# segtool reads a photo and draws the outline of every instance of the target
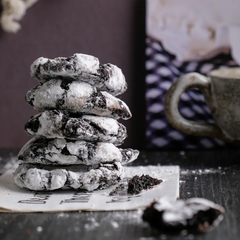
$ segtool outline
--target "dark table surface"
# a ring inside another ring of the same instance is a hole
[[[229,240],[240,240],[240,150],[217,150],[215,151],[158,151],[154,152],[142,151],[138,159],[131,165],[179,165],[181,170],[180,175],[180,199],[187,199],[193,197],[200,197],[208,199],[223,206],[226,212],[224,219],[217,228],[207,233],[196,235],[191,234],[183,236],[176,235],[172,236],[161,234],[155,230],[150,228],[148,224],[142,221],[140,211],[95,212],[75,212],[53,213],[0,213],[0,240],[11,240],[16,239],[21,240],[32,239],[36,240],[41,239],[61,240],[90,239],[106,239],[123,240],[134,239],[143,240],[166,239]],[[1,174],[4,170],[4,165],[16,157],[17,151],[11,150],[0,150],[0,166]]]

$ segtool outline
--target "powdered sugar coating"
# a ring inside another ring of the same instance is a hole
[[[89,167],[84,166],[80,165],[66,167],[68,166],[55,166],[53,167],[41,165],[25,164],[20,164],[14,173],[14,180],[17,185],[22,188],[26,188],[30,190],[39,191],[47,191],[51,190],[71,188],[78,189],[85,189],[89,191],[92,191],[96,189],[102,189],[109,186],[117,183],[123,176],[124,170],[120,163],[117,162],[112,164],[101,164]]]
[[[94,86],[101,91],[106,91],[110,93],[114,96],[120,95],[127,90],[127,84],[125,78],[120,68],[112,64],[105,64],[101,65],[96,57],[90,55],[77,53],[70,57],[59,57],[54,59],[50,59],[42,57],[38,58],[32,64],[30,68],[30,72],[31,76],[37,79],[42,83],[52,79],[60,79],[64,81],[73,80],[78,80],[86,82]]]
[[[121,118],[124,119],[128,119],[132,116],[130,111],[127,105],[121,100],[117,98],[106,92],[99,91],[94,87],[89,84],[79,81],[68,82],[64,82],[60,80],[50,80],[40,85],[39,85],[28,91],[26,95],[26,101],[33,106],[35,110],[41,111],[53,109],[57,109],[64,110],[75,113],[82,113],[93,114],[101,116],[111,117],[117,119]]]
[[[223,219],[224,208],[219,205],[212,202],[206,199],[200,198],[193,198],[185,200],[172,201],[166,198],[162,198],[157,201],[153,203],[150,207],[146,208],[143,215],[143,219],[148,222],[149,222],[151,226],[157,228],[161,231],[180,232],[184,230],[190,232],[202,232],[211,230],[213,227],[217,226],[219,222]]]
[[[84,141],[73,141],[62,138],[49,139],[44,137],[34,137],[25,144],[20,151],[18,155],[18,159],[23,161],[27,163],[39,164],[52,165],[75,165],[77,164],[92,165],[100,163],[106,163],[119,162],[123,165],[133,161],[138,157],[139,151],[131,149],[124,149],[118,148],[111,143],[100,142],[92,143]]]
[[[126,127],[113,118],[96,116],[86,115],[78,116],[74,116],[70,117],[68,113],[57,110],[47,110],[43,112],[38,114],[31,118],[25,126],[25,130],[32,135],[39,135],[44,136],[48,138],[66,138],[76,140],[83,140],[95,142],[97,141],[104,142],[110,142],[116,145],[121,145],[127,136]]]

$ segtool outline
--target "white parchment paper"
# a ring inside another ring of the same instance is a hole
[[[161,184],[156,186],[149,190],[143,190],[139,195],[121,194],[110,196],[109,194],[117,185],[111,187],[103,190],[99,190],[92,192],[72,190],[62,190],[47,192],[35,192],[22,189],[15,185],[12,174],[14,170],[9,170],[0,177],[0,212],[46,212],[77,211],[81,210],[92,211],[102,211],[125,210],[132,210],[147,207],[153,200],[164,196],[173,199],[177,199],[179,196],[179,166],[140,166],[136,167],[124,167],[125,171],[125,177],[121,182],[126,182],[128,178],[131,178],[136,175],[140,176],[143,174],[163,180]]]

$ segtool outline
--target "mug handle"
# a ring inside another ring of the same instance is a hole
[[[181,95],[185,91],[189,88],[194,87],[199,88],[202,92],[205,98],[206,102],[210,103],[210,82],[209,78],[202,75],[194,72],[186,74],[179,78],[175,81],[167,92],[165,98],[165,113],[168,120],[172,126],[181,131],[187,134],[211,137],[229,141],[223,134],[219,127],[215,124],[206,122],[197,122],[188,120],[181,116],[178,109],[178,105]]]

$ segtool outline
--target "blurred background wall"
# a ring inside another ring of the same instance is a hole
[[[29,72],[30,64],[37,58],[41,56],[52,58],[63,56],[70,56],[76,53],[85,53],[98,57],[101,63],[113,63],[122,69],[128,83],[128,89],[124,94],[119,97],[127,103],[132,112],[133,116],[130,120],[121,122],[127,127],[128,133],[128,137],[122,147],[144,148],[145,144],[145,104],[144,95],[145,59],[144,55],[145,41],[145,0],[139,0],[53,0],[39,0],[37,3],[27,10],[26,14],[20,22],[22,29],[15,33],[7,33],[0,29],[0,148],[20,148],[30,137],[24,132],[24,126],[28,119],[37,112],[29,105],[24,100],[26,92],[37,84],[36,80],[31,78]]]

